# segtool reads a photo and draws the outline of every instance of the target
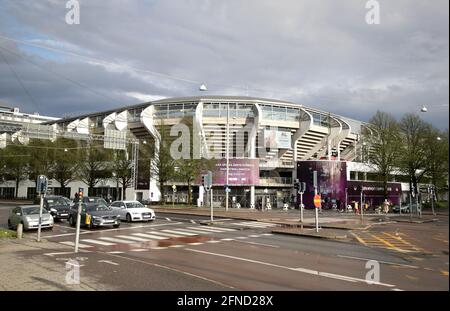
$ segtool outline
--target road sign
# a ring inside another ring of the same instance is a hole
[[[231,193],[231,189],[228,187],[226,187],[225,190],[225,192],[229,193],[230,191]]]
[[[40,194],[43,194],[47,192],[48,184],[48,179],[47,177],[43,175],[39,175],[37,179],[37,184],[36,182],[37,187],[36,192]]]
[[[320,195],[315,195],[314,198],[314,206],[317,208],[321,207],[321,199]]]

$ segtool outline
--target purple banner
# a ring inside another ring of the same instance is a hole
[[[259,185],[259,159],[229,159],[229,185]],[[227,168],[225,158],[217,162],[214,170],[213,170],[213,185],[226,185],[226,174]],[[200,175],[196,182],[200,184]],[[206,175],[206,170],[201,173]]]

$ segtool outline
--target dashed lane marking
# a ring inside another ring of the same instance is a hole
[[[364,283],[368,284],[366,280],[358,278],[341,275],[314,270],[306,269],[301,267],[295,268],[279,265],[271,263],[254,260],[246,258],[239,257],[218,253],[209,252],[195,249],[185,248],[185,250],[204,254],[214,256],[222,257],[235,260],[253,263],[274,267],[294,271],[320,276],[328,278],[338,279],[343,281],[352,282],[357,282]],[[371,282],[370,285],[378,285],[388,287],[395,287],[395,285],[385,283],[377,282]]]
[[[87,243],[96,244],[104,246],[112,246],[117,244],[115,243],[113,243],[101,241],[90,239],[83,239],[82,241]]]
[[[63,242],[58,242],[61,244],[69,246],[73,246],[74,248],[75,244],[75,243],[71,241],[65,241]],[[88,248],[93,247],[93,246],[85,244],[79,243],[78,246],[80,248]]]

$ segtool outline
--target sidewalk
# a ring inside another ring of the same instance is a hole
[[[81,291],[104,290],[110,290],[89,276],[81,274],[80,283],[73,285],[66,283],[66,277],[67,271],[65,267],[66,261],[57,261],[38,253],[44,249],[67,251],[67,247],[61,245],[57,243],[43,241],[39,243],[30,238],[25,238],[21,240],[13,239],[0,239],[0,291]],[[73,254],[68,254],[63,257],[77,257]]]
[[[275,229],[271,231],[273,233],[291,235],[308,237],[315,238],[328,239],[346,241],[351,241],[353,240],[352,236],[345,231],[339,229],[319,228],[319,232],[315,232],[315,228],[305,228],[298,227],[294,228],[285,228]]]

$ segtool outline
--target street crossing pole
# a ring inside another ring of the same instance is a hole
[[[40,195],[40,202],[39,219],[38,230],[37,237],[37,241],[40,242],[41,240],[41,233],[42,219],[43,207],[44,199],[44,195],[42,192]]]
[[[39,175],[37,179],[36,186],[37,184],[37,191],[40,195],[40,202],[39,217],[38,230],[37,237],[37,241],[40,242],[41,240],[42,218],[44,200],[44,197],[47,190],[48,185],[48,181],[47,177],[43,175]]]
[[[318,204],[315,203],[315,225],[316,233],[320,232],[319,231],[319,219],[318,212],[319,206],[321,206],[321,202],[320,201],[320,205]],[[317,198],[318,192],[317,173],[317,171],[313,171],[313,182],[315,195],[315,199]]]
[[[82,203],[83,193],[83,189],[81,188],[79,188],[79,194],[78,199],[79,197],[77,214],[76,227],[76,233],[75,244],[75,248],[74,252],[77,253],[78,253],[79,243],[80,227],[81,219]]]

